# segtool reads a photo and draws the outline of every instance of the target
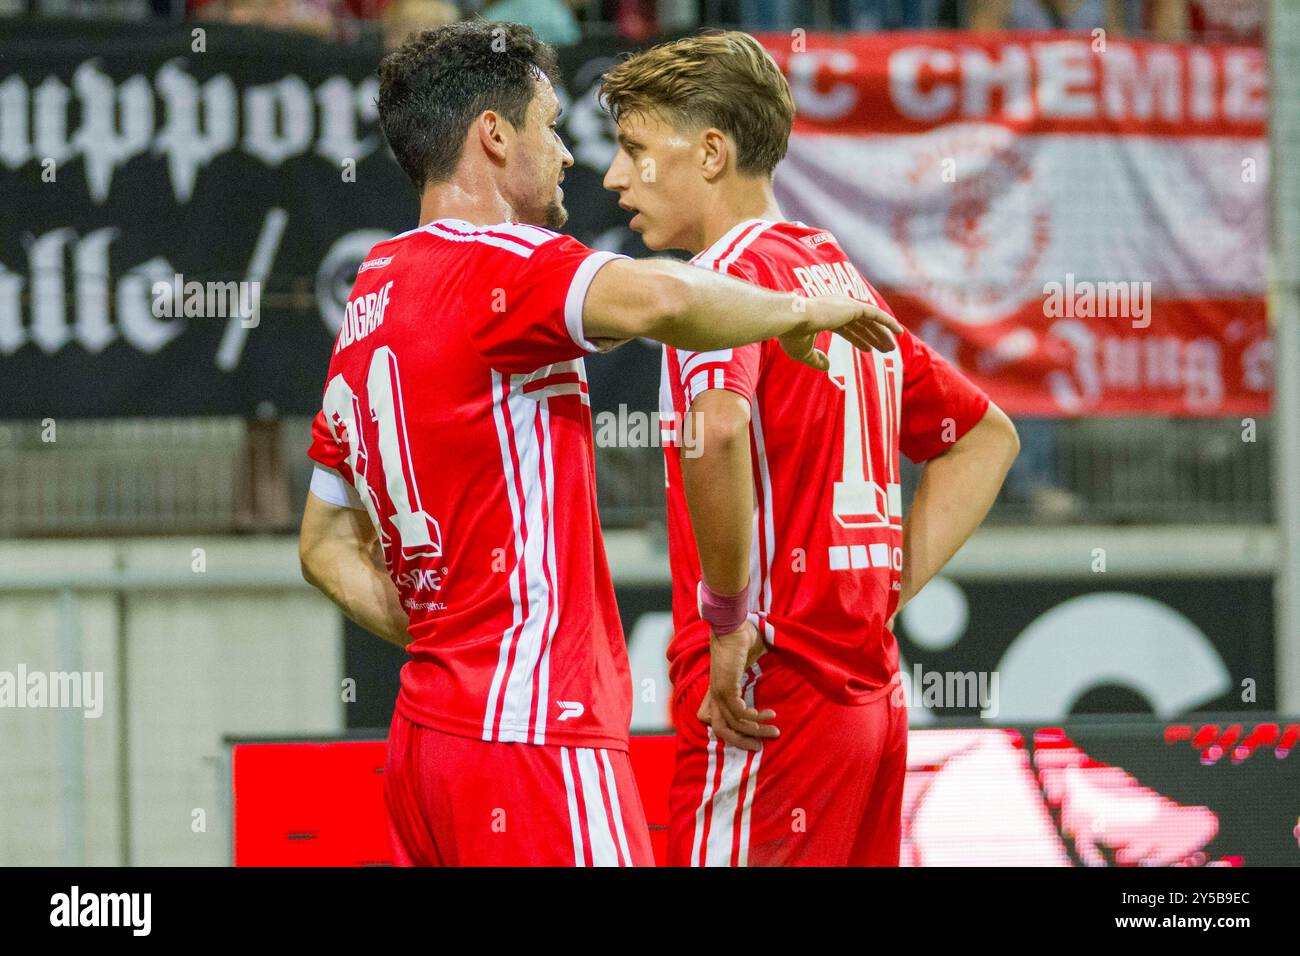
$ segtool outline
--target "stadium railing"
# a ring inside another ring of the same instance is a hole
[[[174,533],[239,530],[284,531],[295,529],[305,498],[312,463],[306,456],[310,421],[299,416],[255,428],[270,428],[276,449],[253,455],[248,423],[237,417],[58,421],[57,442],[49,443],[28,423],[0,422],[0,537]],[[1095,418],[1021,421],[1022,453],[989,519],[1003,525],[1265,523],[1272,521],[1270,461],[1271,422],[1260,418],[1253,443],[1242,441],[1240,421],[1233,419]],[[654,528],[663,522],[663,465],[661,448],[597,447],[597,477],[603,522],[610,528]],[[920,471],[904,462],[904,497],[909,500]],[[271,505],[249,504],[250,494]]]

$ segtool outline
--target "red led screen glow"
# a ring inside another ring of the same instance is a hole
[[[1225,724],[1165,724],[1152,721],[1113,721],[1038,728],[911,730],[904,797],[901,865],[1176,866],[1300,865],[1300,760],[1291,755],[1300,730],[1296,723]],[[234,862],[242,866],[358,866],[390,863],[382,791],[385,742],[377,740],[310,743],[239,743],[233,747]],[[631,755],[658,863],[664,862],[668,805],[675,742],[672,736],[633,736]]]

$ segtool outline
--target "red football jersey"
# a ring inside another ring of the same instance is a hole
[[[708,667],[708,628],[699,617],[697,599],[700,564],[681,481],[681,455],[689,454],[693,433],[687,413],[696,396],[713,387],[734,391],[749,400],[751,449],[756,500],[751,562],[751,615],[771,647],[828,699],[863,702],[887,688],[898,667],[897,641],[884,625],[897,606],[903,557],[899,452],[920,463],[942,452],[980,420],[989,405],[987,396],[923,343],[904,330],[894,351],[862,353],[837,334],[821,333],[816,344],[830,357],[829,372],[818,372],[787,357],[776,340],[708,353],[664,348],[660,395],[666,457],[668,526],[675,634],[668,651],[672,683],[681,689]],[[826,231],[797,223],[750,220],[740,223],[692,262],[768,288],[811,296],[843,294],[889,309]]]
[[[352,482],[380,535],[389,572],[410,618],[410,659],[402,671],[398,710],[416,724],[487,740],[627,749],[632,680],[597,514],[591,417],[583,355],[598,348],[583,336],[582,309],[587,289],[598,268],[613,257],[546,229],[514,223],[482,227],[446,218],[377,244],[359,269],[330,365],[321,414],[315,420],[310,456]]]

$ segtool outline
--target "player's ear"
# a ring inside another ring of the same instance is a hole
[[[494,111],[486,110],[476,118],[471,136],[476,137],[478,144],[489,157],[499,161],[504,161],[507,141],[510,131],[508,121]]]
[[[725,172],[731,151],[731,146],[725,134],[715,128],[710,128],[701,133],[701,170],[706,179],[711,180]]]

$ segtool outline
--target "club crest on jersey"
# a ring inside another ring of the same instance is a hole
[[[574,701],[556,701],[557,705],[562,709],[556,720],[563,721],[580,717],[585,713],[585,707],[583,703]]]

